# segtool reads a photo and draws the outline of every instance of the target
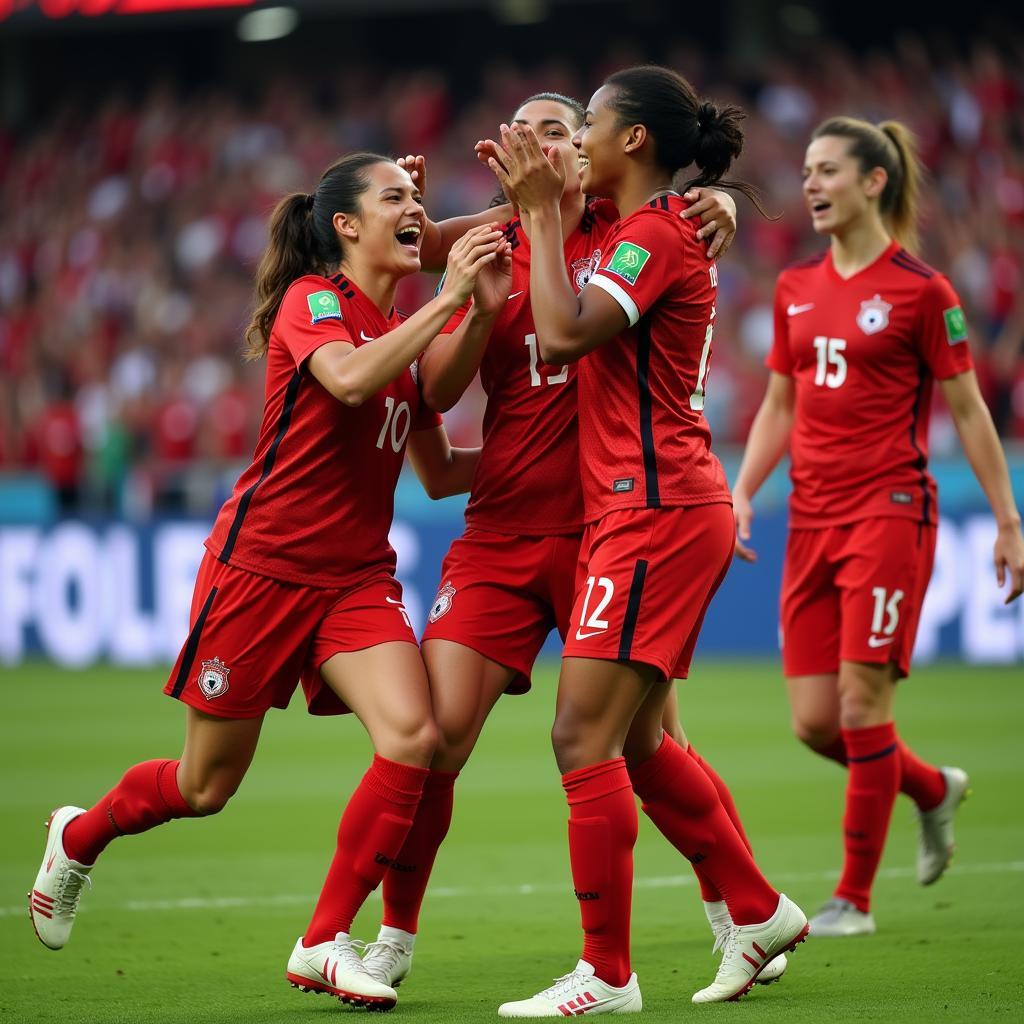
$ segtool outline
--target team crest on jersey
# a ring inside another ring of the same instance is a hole
[[[451,609],[456,590],[449,580],[438,591],[433,604],[429,612],[428,619],[430,623],[434,623],[443,616]]]
[[[410,364],[409,369],[411,375],[414,383],[418,382],[418,360],[417,360]]]
[[[601,249],[596,249],[590,256],[577,259],[572,262],[570,266],[571,274],[576,291],[581,292],[599,266],[602,254]]]
[[[198,681],[199,688],[208,701],[222,695],[228,691],[229,687],[228,678],[231,670],[216,656],[213,660],[202,661]]]
[[[889,323],[889,313],[893,307],[882,299],[877,293],[872,299],[862,301],[860,310],[857,316],[856,321],[861,330],[868,335],[877,333],[885,329]]]

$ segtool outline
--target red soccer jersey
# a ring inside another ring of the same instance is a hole
[[[530,244],[518,218],[505,225],[505,234],[512,246],[512,281],[508,303],[496,320],[481,363],[481,382],[488,397],[483,424],[483,447],[466,512],[466,525],[504,534],[549,535],[582,530],[583,506],[580,484],[575,365],[549,366],[540,359],[529,294],[530,272]],[[569,277],[577,291],[582,289],[601,258],[601,241],[618,216],[612,203],[600,200],[589,202],[579,225],[565,242],[564,250]],[[446,334],[456,329],[469,307],[467,303],[445,327]]]
[[[958,297],[947,279],[893,242],[875,262],[845,281],[837,274],[829,253],[796,264],[781,273],[776,289],[774,342],[766,363],[773,371],[792,377],[795,384],[795,421],[790,444],[792,467],[791,525],[803,528],[846,523],[877,516],[896,516],[936,523],[935,483],[927,471],[927,439],[933,380],[950,378],[973,367]]]
[[[243,473],[219,514],[206,546],[222,562],[284,581],[333,588],[354,585],[385,565],[394,568],[395,554],[388,542],[395,490],[409,429],[428,429],[440,423],[440,418],[421,403],[414,367],[358,407],[348,407],[328,393],[309,371],[306,361],[317,348],[331,341],[345,341],[359,348],[398,326],[402,320],[394,312],[386,318],[356,286],[339,275],[330,279],[309,274],[295,281],[288,289],[273,324],[268,348],[264,414],[253,463]]]
[[[717,271],[696,234],[698,223],[678,217],[689,204],[677,195],[661,196],[619,222],[605,239],[603,258],[587,287],[600,287],[617,300],[629,317],[629,328],[580,360],[578,376],[581,464],[586,518],[590,523],[613,509],[673,507],[732,501],[723,468],[711,449],[711,433],[703,412],[715,313]]]

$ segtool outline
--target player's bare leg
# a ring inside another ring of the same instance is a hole
[[[396,989],[410,972],[420,910],[437,852],[447,833],[451,821],[455,779],[470,757],[489,714],[514,677],[514,672],[467,646],[444,639],[427,640],[422,648],[430,682],[432,704],[438,732],[438,745],[413,824],[396,859],[402,870],[387,871],[383,884],[383,922],[376,941],[367,945],[363,960],[364,967],[375,979]]]
[[[336,850],[309,926],[292,951],[286,974],[288,981],[303,991],[326,992],[346,1002],[374,1009],[390,1009],[398,999],[393,989],[369,976],[349,936],[353,917],[398,855],[415,815],[436,743],[437,733],[433,718],[426,672],[418,649],[413,643],[387,642],[363,650],[335,654],[320,667],[321,676],[330,689],[355,713],[369,733],[376,752],[372,764],[348,802],[339,826]]]
[[[90,874],[100,853],[118,836],[139,834],[175,818],[216,813],[229,801],[246,773],[258,741],[262,719],[236,720],[217,718],[187,707],[185,748],[180,760],[154,760],[135,765],[127,771],[118,784],[89,810],[72,806],[58,807],[47,822],[48,834],[43,860],[29,897],[30,915],[38,938],[51,949],[61,949],[68,941],[84,886],[91,884]]]

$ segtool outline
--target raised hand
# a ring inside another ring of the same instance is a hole
[[[455,242],[448,256],[442,292],[456,297],[461,305],[473,292],[477,277],[484,267],[496,261],[501,253],[507,253],[508,245],[499,226],[494,223],[471,229]]]
[[[512,273],[511,246],[504,240],[499,249],[495,260],[481,267],[476,279],[473,290],[473,302],[478,311],[488,316],[496,316],[505,306],[511,289]]]
[[[414,155],[410,154],[396,159],[397,165],[407,171],[422,197],[426,194],[426,182],[425,159],[423,155]]]
[[[546,153],[531,126],[516,124],[510,126],[501,124],[501,144],[487,139],[477,145],[477,151],[486,155],[486,162],[510,196],[514,195],[518,206],[527,212],[548,203],[557,204],[562,194],[566,176],[561,150],[557,147],[550,147]]]

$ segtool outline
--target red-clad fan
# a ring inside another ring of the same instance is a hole
[[[562,664],[552,738],[569,806],[569,850],[584,932],[583,954],[575,969],[532,998],[501,1005],[500,1016],[558,1016],[583,1006],[587,1013],[635,1012],[643,1005],[629,954],[633,848],[638,830],[634,790],[657,828],[709,879],[725,903],[731,920],[716,981],[693,996],[696,1003],[736,999],[750,988],[766,965],[804,938],[807,923],[800,909],[765,881],[708,776],[662,728],[664,704],[674,677],[686,677],[704,613],[732,558],[733,518],[723,469],[711,452],[703,407],[715,313],[717,273],[696,238],[694,225],[677,216],[685,202],[671,187],[677,171],[697,165],[695,184],[711,185],[721,180],[743,145],[737,110],[700,101],[684,78],[663,67],[639,67],[615,73],[591,99],[583,126],[573,138],[583,164],[581,187],[588,194],[610,198],[623,216],[604,241],[598,268],[578,296],[565,272],[559,204],[566,160],[558,147],[546,154],[529,126],[505,127],[490,164],[531,218],[531,300],[541,358],[555,365],[576,360],[585,527],[575,602]]]
[[[457,401],[478,370],[487,396],[481,452],[466,513],[466,532],[454,542],[445,560],[438,593],[430,613],[423,644],[440,741],[413,826],[398,858],[403,870],[387,872],[383,888],[384,916],[380,933],[363,960],[377,979],[394,986],[409,973],[420,911],[433,863],[451,822],[456,778],[471,754],[488,715],[504,692],[521,693],[529,688],[533,663],[553,627],[566,640],[584,519],[579,469],[575,363],[552,367],[540,360],[530,301],[530,221],[527,213],[506,223],[505,232],[512,249],[511,279],[484,305],[478,290],[421,358],[421,380],[427,403],[443,412]],[[618,216],[609,200],[587,200],[581,192],[578,169],[567,176],[561,199],[564,262],[574,290],[581,290],[600,261],[602,239]],[[531,126],[547,145],[563,148],[574,167],[578,166],[571,137],[582,123],[584,110],[576,100],[546,92],[528,98],[517,108],[513,122]],[[717,253],[734,232],[735,206],[730,196],[712,191],[700,197],[685,213],[707,218],[697,235],[712,234],[711,250]],[[682,736],[673,692],[666,704],[665,725],[699,763],[704,764]],[[701,878],[707,906],[718,908],[721,897]],[[723,781],[706,768],[734,815],[736,811]]]
[[[507,245],[495,224],[470,230],[451,250],[445,289],[404,322],[393,307],[397,282],[420,269],[419,244],[425,220],[418,190],[407,172],[383,156],[353,153],[327,169],[313,194],[294,194],[281,201],[270,220],[270,241],[256,278],[257,307],[246,334],[249,358],[267,358],[265,411],[254,458],[216,519],[195,586],[190,631],[164,691],[186,704],[186,737],[181,759],[138,763],[93,808],[60,807],[51,818],[44,859],[29,899],[33,923],[42,942],[55,950],[67,943],[83,885],[103,849],[118,836],[140,834],[175,818],[209,815],[222,810],[249,768],[266,711],[287,705],[300,677],[311,714],[356,713],[372,739],[376,756],[340,819],[337,848],[311,922],[288,959],[287,979],[300,988],[328,992],[348,1002],[384,1009],[395,1004],[395,990],[370,978],[347,938],[351,920],[402,846],[420,798],[437,739],[426,674],[394,574],[395,556],[388,542],[393,496],[406,445],[429,491],[439,495],[468,490],[478,451],[451,450],[438,416],[423,405],[416,380],[416,358],[483,279],[508,261]]]
[[[909,131],[896,121],[878,125],[839,116],[816,128],[804,162],[804,195],[816,232],[830,236],[829,251],[784,270],[778,281],[769,386],[752,428],[734,493],[738,555],[750,561],[751,498],[789,447],[793,492],[781,601],[782,658],[796,736],[816,752],[849,767],[844,822],[844,868],[833,897],[810,922],[816,936],[849,936],[875,932],[869,897],[899,790],[917,804],[920,826],[917,878],[927,886],[943,875],[953,852],[953,817],[967,790],[968,775],[957,767],[937,768],[919,759],[899,738],[893,718],[895,683],[909,673],[915,634],[932,567],[937,525],[936,487],[927,469],[929,415],[934,381],[939,381],[968,457],[999,524],[993,557],[1000,586],[1010,577],[1009,602],[1024,590],[1024,542],[1002,451],[972,368],[967,327],[958,297],[944,276],[914,256],[920,171]]]

